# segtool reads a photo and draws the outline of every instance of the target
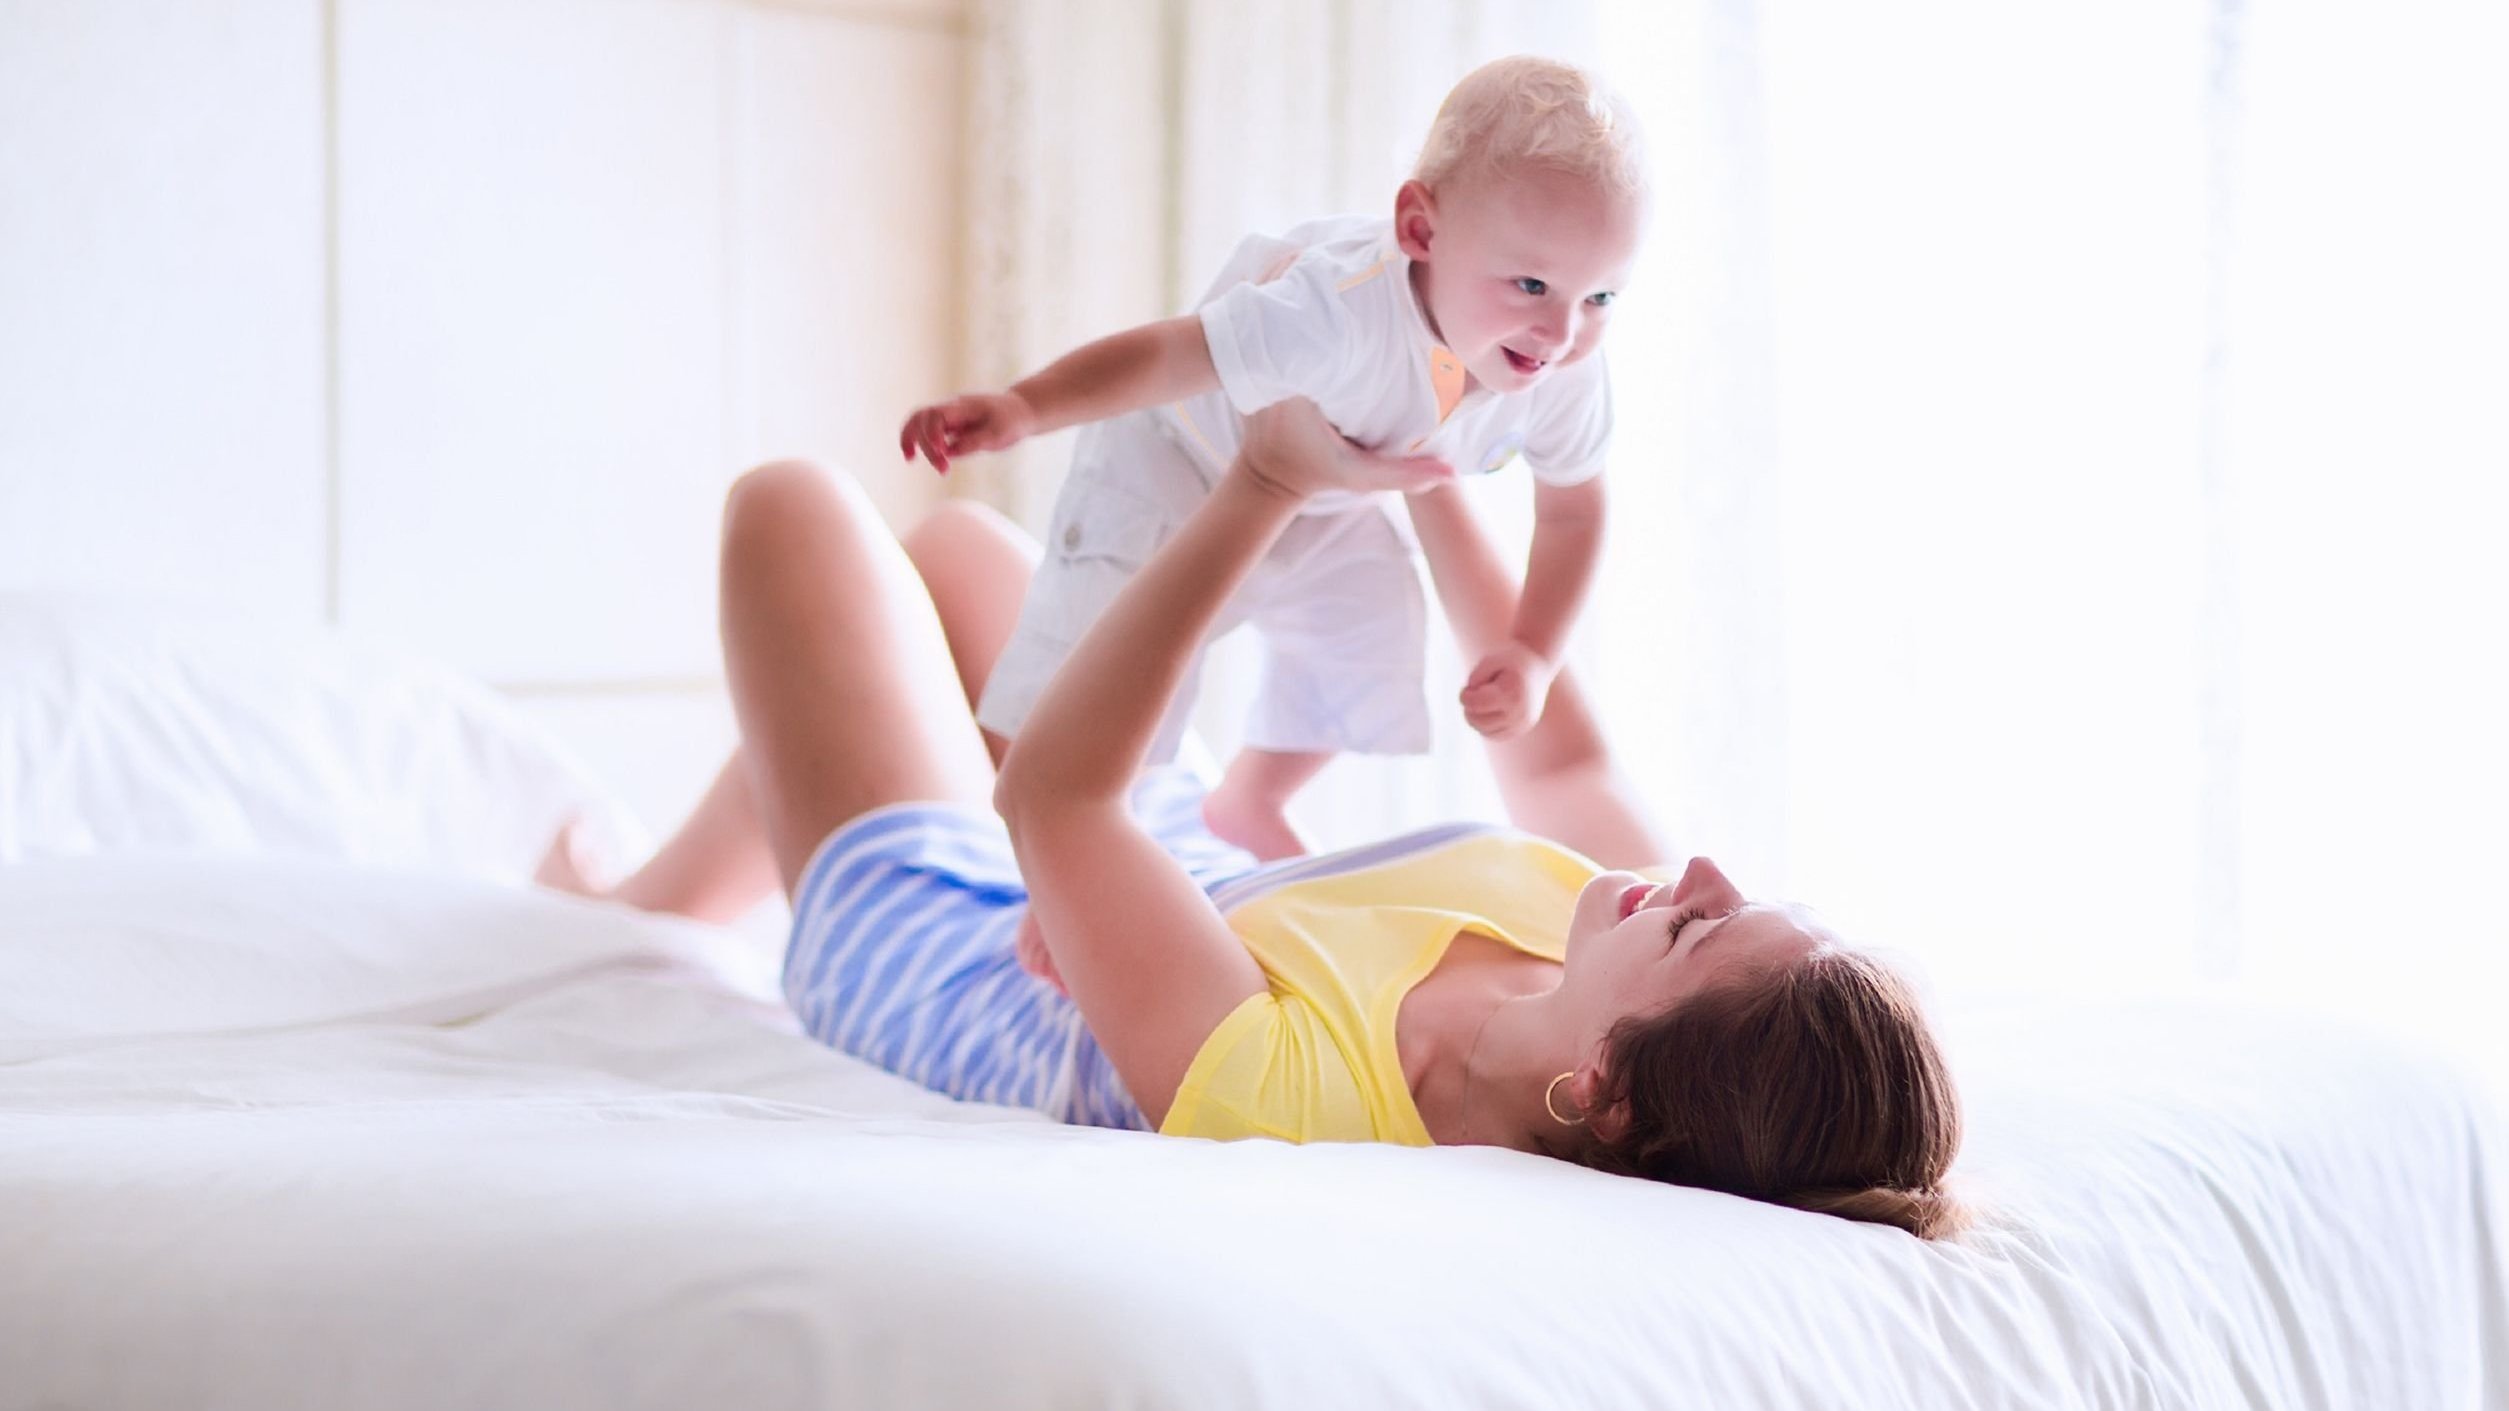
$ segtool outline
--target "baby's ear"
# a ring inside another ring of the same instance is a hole
[[[1398,191],[1395,207],[1394,226],[1398,247],[1407,258],[1417,261],[1429,258],[1437,223],[1435,194],[1421,180],[1406,180]]]

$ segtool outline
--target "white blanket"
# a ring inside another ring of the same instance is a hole
[[[811,1043],[774,1002],[766,960],[728,934],[491,886],[312,863],[95,861],[0,868],[0,1406],[13,1407],[1314,1407],[2509,1407],[2509,1297],[2499,1240],[2501,1135],[2450,1073],[2382,1039],[2220,1006],[1961,1011],[1951,1026],[1971,1124],[1962,1171],[1987,1221],[1950,1245],[1494,1151],[1208,1143],[1072,1129],[941,1099]]]

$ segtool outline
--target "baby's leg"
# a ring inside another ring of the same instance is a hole
[[[1162,429],[1155,413],[1143,411],[1083,426],[1073,448],[1071,468],[1058,493],[1042,550],[1028,560],[1035,570],[1014,612],[1004,615],[981,651],[991,666],[976,693],[978,722],[993,741],[1014,737],[1084,635],[1172,534],[1208,498],[1208,485],[1193,459]],[[1192,702],[1195,679],[1189,671],[1146,761],[1157,765],[1171,760]],[[1233,606],[1213,625],[1212,637],[1223,635],[1237,621]]]
[[[1431,732],[1423,698],[1425,611],[1410,546],[1383,508],[1369,505],[1326,516],[1307,517],[1284,533],[1255,586],[1260,596],[1253,613],[1266,653],[1242,748],[1204,804],[1205,820],[1213,833],[1269,862],[1311,850],[1287,819],[1287,804],[1337,753],[1412,754],[1426,750]]]
[[[1331,753],[1267,750],[1250,747],[1240,750],[1202,804],[1205,823],[1215,835],[1267,862],[1304,853],[1310,849],[1286,816],[1289,800],[1331,760]]]

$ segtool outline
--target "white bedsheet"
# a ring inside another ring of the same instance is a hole
[[[799,1037],[753,955],[724,933],[470,883],[298,863],[100,861],[0,869],[0,1404],[9,1407],[1476,1407],[2497,1407],[2509,1405],[2509,1311],[2499,1242],[2501,1134],[2452,1074],[2383,1040],[2234,1008],[1963,1011],[1953,1028],[1971,1124],[1963,1171],[1988,1221],[1950,1245],[1493,1151],[1219,1144],[1079,1130],[939,1099]]]

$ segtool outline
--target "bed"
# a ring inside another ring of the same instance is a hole
[[[0,1166],[0,1407],[1779,1407],[2509,1407],[2509,1297],[2501,1245],[2503,1130],[2465,1079],[2398,1039],[2235,1003],[1959,1003],[1943,1013],[1971,1119],[1960,1174],[1984,1219],[1948,1244],[1491,1151],[1221,1144],[1075,1129],[934,1096],[806,1040],[775,995],[773,953],[756,938],[530,890],[515,851],[558,815],[598,808],[598,788],[473,688],[325,643],[254,656],[252,700],[201,700],[234,663],[202,661],[197,636],[0,608]],[[257,712],[288,727],[265,758],[220,730]],[[186,726],[135,725],[179,696]]]

